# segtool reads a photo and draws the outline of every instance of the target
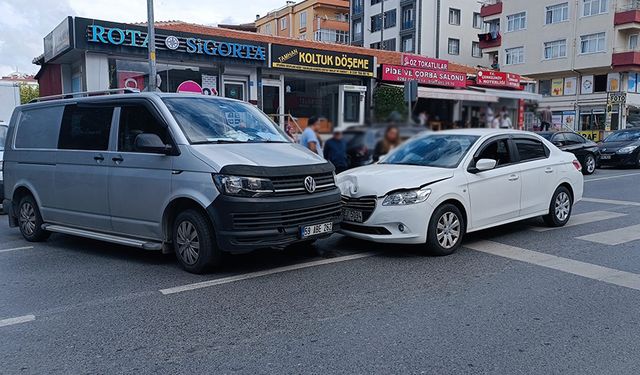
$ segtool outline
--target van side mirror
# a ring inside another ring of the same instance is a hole
[[[496,165],[497,165],[497,161],[492,159],[481,159],[476,162],[475,167],[470,170],[471,173],[477,173],[490,170],[495,169]]]
[[[139,152],[151,153],[155,153],[169,155],[172,151],[172,146],[165,144],[157,134],[147,133],[143,133],[138,135],[137,135],[134,142],[135,150]]]

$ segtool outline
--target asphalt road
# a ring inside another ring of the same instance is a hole
[[[228,258],[224,271],[198,276],[183,272],[170,256],[56,234],[45,244],[28,244],[2,219],[0,226],[0,374],[134,374],[157,373],[222,374],[325,373],[503,374],[633,374],[640,368],[640,197],[640,170],[604,170],[586,178],[585,201],[578,204],[569,227],[546,231],[539,219],[510,225],[469,236],[459,253],[441,258],[425,256],[418,247],[383,246],[337,236],[320,242],[315,249],[268,251]]]

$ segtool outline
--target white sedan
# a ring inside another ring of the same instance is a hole
[[[449,255],[460,247],[464,234],[542,215],[547,225],[557,227],[565,225],[570,218],[573,205],[583,197],[583,177],[580,164],[573,154],[562,151],[538,135],[521,131],[494,129],[466,129],[427,133],[416,136],[392,152],[379,163],[338,174],[337,181],[343,196],[343,221],[341,232],[348,236],[379,242],[410,244],[425,244],[434,255]]]

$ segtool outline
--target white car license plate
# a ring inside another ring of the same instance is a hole
[[[305,238],[326,233],[331,233],[333,230],[333,222],[325,223],[301,227],[300,231],[301,233],[301,238]]]
[[[364,222],[363,217],[363,212],[361,211],[349,208],[343,208],[342,213],[343,219],[344,221],[360,223]]]
[[[603,159],[607,160],[611,159],[611,155],[601,155],[601,159]]]

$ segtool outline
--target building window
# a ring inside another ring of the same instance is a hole
[[[593,92],[606,92],[607,90],[607,86],[608,78],[606,74],[602,75],[596,75],[594,78],[594,88]]]
[[[306,33],[300,33],[298,39],[302,40],[306,40]]]
[[[450,8],[449,9],[449,24],[452,25],[460,25],[461,16],[461,12],[460,9]]]
[[[478,58],[482,58],[483,57],[481,48],[480,47],[479,42],[472,42],[472,57]]]
[[[384,15],[384,27],[385,29],[393,27],[395,27],[397,22],[396,15],[396,9],[393,9],[393,10],[385,12]]]
[[[638,46],[639,34],[631,34],[633,35],[629,35],[629,49],[632,50],[636,50]]]
[[[307,13],[306,11],[299,13],[299,27],[302,28],[306,28],[307,26]]]
[[[334,43],[343,44],[348,44],[349,40],[348,31],[335,30],[327,29],[320,29],[314,33],[314,40],[322,42]]]
[[[404,7],[402,10],[402,28],[403,30],[408,29],[410,29],[414,27],[414,9],[411,5],[410,7]]]
[[[451,55],[459,55],[460,53],[460,41],[459,39],[449,38],[448,41],[448,54]]]
[[[560,40],[548,42],[544,43],[544,59],[548,60],[553,59],[563,58],[567,56],[567,48],[566,39],[564,40]]]
[[[402,42],[402,51],[405,52],[414,52],[413,40],[413,36],[403,36],[402,39],[401,44]]]
[[[370,44],[370,48],[373,49],[382,49],[386,50],[395,51],[396,49],[396,42],[395,38],[393,39],[389,39],[384,41],[383,43],[384,45],[382,47],[380,42],[372,43]]]
[[[540,95],[547,96],[551,96],[552,82],[551,80],[540,80],[538,86],[538,92]]]
[[[354,32],[353,37],[354,41],[361,40],[363,35],[362,32],[362,22],[360,21],[356,21],[358,22],[354,22],[353,28]]]
[[[563,3],[549,6],[546,7],[545,18],[545,24],[552,24],[562,22],[568,20],[568,14],[569,10],[568,3],[567,2]]]
[[[505,65],[510,65],[523,64],[525,59],[524,58],[524,47],[517,47],[515,48],[506,49],[505,52]]]
[[[510,32],[522,30],[526,29],[526,12],[523,12],[519,13],[507,16],[507,32]]]
[[[379,3],[383,0],[371,0],[371,5],[374,5]]]
[[[266,24],[264,28],[264,34],[272,35],[272,30],[270,22],[269,24]]]
[[[605,52],[605,32],[600,33],[585,35],[581,36],[581,53],[585,54],[590,53]]]
[[[583,0],[583,17],[598,15],[599,14],[607,13],[608,9],[608,0]]]
[[[356,1],[352,1],[353,11],[354,14],[359,14],[363,12],[364,2],[363,0],[354,0]]]
[[[480,13],[474,12],[473,15],[473,28],[480,29],[482,28],[483,24],[483,18]]]
[[[285,17],[280,19],[280,30],[285,30],[287,27],[287,18]]]
[[[381,30],[382,26],[382,16],[383,15],[379,14],[371,17],[371,28],[370,26],[371,32],[376,32]]]

